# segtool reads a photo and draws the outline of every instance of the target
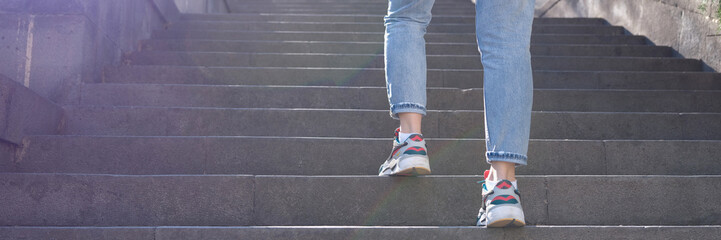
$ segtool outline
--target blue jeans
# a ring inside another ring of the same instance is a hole
[[[485,131],[487,151],[486,158],[488,162],[495,161],[511,162],[520,165],[526,165],[530,127],[533,89],[530,48],[530,42],[535,0],[477,0],[476,9],[476,36],[484,71],[484,99]],[[390,116],[398,120],[398,113],[409,112],[426,115],[426,62],[424,34],[431,19],[431,10],[435,0],[390,0],[388,12],[384,19],[386,28],[384,49],[385,59],[387,93],[390,105]]]

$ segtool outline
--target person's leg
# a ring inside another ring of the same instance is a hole
[[[400,119],[399,113],[415,113],[426,116],[426,57],[424,36],[426,32],[426,28],[431,19],[431,9],[435,0],[390,0],[388,13],[384,18],[386,29],[384,39],[384,54],[386,85],[391,118]],[[406,116],[419,117],[411,114]]]
[[[422,119],[423,115],[419,114],[420,113],[406,112],[400,112],[398,114],[400,122],[400,132],[403,133],[422,133],[421,131]]]
[[[515,0],[505,1],[479,0],[477,4],[476,30],[478,44],[484,69],[484,111],[485,115],[486,159],[492,166],[491,170],[494,178],[501,179],[515,178],[514,165],[526,165],[530,127],[533,87],[530,48],[530,42],[535,0]]]
[[[391,118],[400,120],[400,127],[396,130],[392,153],[381,167],[378,174],[382,176],[395,175],[407,175],[430,174],[430,168],[425,145],[421,130],[422,117],[426,114],[426,62],[424,34],[431,19],[431,10],[435,0],[389,0],[388,14],[384,18],[386,29],[385,35],[384,56],[386,78],[387,96],[389,101]]]
[[[487,0],[478,0],[476,7],[476,28],[477,40],[484,69],[484,103],[486,144],[487,150],[485,155],[487,162],[492,165],[483,187],[483,203],[477,224],[491,227],[522,226],[526,224],[521,205],[520,196],[515,186],[515,166],[527,164],[527,155],[530,127],[533,87],[530,48],[530,42],[535,0],[509,0],[505,1]]]

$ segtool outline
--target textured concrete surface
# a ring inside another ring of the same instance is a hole
[[[623,177],[619,176],[599,178],[592,177],[572,178],[548,178],[547,182],[548,192],[548,212],[549,222],[555,222],[561,224],[597,224],[610,221],[623,225],[654,224],[665,225],[669,224],[708,225],[719,224],[721,220],[721,206],[716,204],[719,194],[712,191],[721,183],[717,176],[663,177]],[[634,214],[628,213],[632,208]],[[594,205],[592,209],[586,207]],[[637,206],[633,203],[642,203]]]
[[[19,174],[1,173],[0,188],[6,193],[0,200],[0,225],[45,226],[88,226],[227,225],[419,225],[465,226],[474,224],[480,196],[478,176],[437,176],[413,178],[398,178],[363,176],[261,176],[233,175],[183,175],[151,176],[56,174]],[[624,225],[680,225],[685,224],[719,225],[721,210],[715,202],[720,193],[714,188],[721,180],[718,176],[526,176],[518,178],[527,222],[531,224]],[[673,192],[685,197],[686,208],[676,208],[679,198],[657,198],[658,192]],[[628,216],[628,208],[636,209],[633,215]]]
[[[342,32],[254,32],[216,31],[205,31],[201,30],[187,31],[168,30],[166,31],[153,31],[153,38],[158,39],[203,39],[226,40],[237,40],[272,41],[279,39],[284,39],[287,41],[327,41],[350,42],[383,42],[383,33],[356,33],[350,34]],[[550,44],[631,44],[640,45],[645,44],[646,39],[642,36],[618,35],[578,35],[556,34],[533,34],[531,40],[533,44],[539,44],[541,43]],[[426,33],[425,38],[427,43],[475,43],[476,39],[474,34],[461,33]]]
[[[128,227],[118,228],[96,227],[0,227],[0,237],[12,239],[20,238],[30,240],[51,238],[60,240],[84,238],[123,239],[127,238],[160,240],[169,239],[232,239],[236,240],[253,239],[287,239],[296,240],[307,239],[311,240],[320,239],[385,239],[402,237],[412,239],[477,239],[481,237],[497,239],[545,239],[556,238],[560,236],[571,239],[606,239],[610,236],[623,236],[630,239],[640,238],[669,239],[689,238],[694,239],[709,239],[721,234],[721,227],[717,226],[528,226],[524,228],[492,229],[465,226],[445,227],[405,226],[400,227],[386,226],[367,227],[361,226],[321,227],[306,226],[240,227],[215,227],[211,226],[197,227],[165,226],[161,227]]]
[[[200,0],[202,1],[194,0],[174,0],[174,2],[180,12],[185,14],[188,13],[210,13],[215,14],[228,13],[229,11],[228,7],[225,0]]]
[[[155,229],[151,227],[0,227],[0,239],[46,240],[45,239],[62,240],[93,239],[122,240],[125,239],[148,240],[155,240]]]
[[[670,0],[616,0],[604,1],[582,0],[562,0],[546,11],[543,17],[592,17],[603,18],[612,24],[625,26],[633,34],[647,36],[653,44],[670,46],[677,50],[679,55],[688,58],[698,58],[703,60],[709,68],[717,71],[721,69],[721,56],[717,53],[721,46],[721,36],[719,36],[718,23],[719,19],[714,16],[714,11],[701,12],[698,8],[702,2],[698,1]],[[718,3],[713,2],[707,9],[716,9]]]
[[[103,82],[110,83],[146,83],[169,84],[256,85],[289,85],[312,86],[368,86],[385,87],[383,69],[355,68],[342,69],[334,68],[274,68],[220,67],[180,66],[146,66],[137,65],[106,68]],[[706,72],[621,72],[599,71],[534,71],[534,88],[539,89],[549,88],[560,89],[650,89],[683,90],[721,90],[721,74]],[[483,86],[483,70],[459,70],[428,69],[427,87],[479,88]]]
[[[335,14],[331,15],[325,14],[251,14],[235,13],[233,14],[185,14],[180,17],[181,20],[197,20],[206,21],[210,20],[231,21],[248,21],[253,22],[264,21],[307,22],[376,22],[382,21],[383,14],[370,15],[348,14]],[[604,19],[598,18],[534,18],[534,24],[571,24],[594,25],[603,25],[607,23]],[[463,15],[438,15],[432,17],[432,23],[463,23],[470,24],[475,23],[475,16]]]
[[[87,105],[197,107],[269,108],[319,108],[342,109],[365,109],[386,110],[388,106],[385,87],[271,86],[183,85],[145,84],[109,84],[86,84],[81,87],[83,93],[79,104]],[[565,90],[535,89],[533,96],[534,111],[628,112],[712,112],[721,113],[721,91],[670,91],[654,90],[650,91],[616,90]],[[483,110],[483,89],[427,88],[427,108],[433,110]]]
[[[1,168],[6,172],[62,172],[128,174],[294,174],[328,175],[335,174],[362,175],[373,175],[382,161],[386,159],[391,147],[390,139],[283,138],[235,137],[140,137],[38,136],[29,139],[27,154],[12,168]],[[532,140],[529,147],[529,156],[535,164],[518,169],[522,174],[605,174],[606,159],[602,141],[542,141]],[[428,144],[433,151],[429,152],[434,173],[441,174],[477,174],[486,165],[482,158],[485,144],[481,139],[429,139]],[[686,152],[697,157],[698,164],[714,164],[703,160],[704,153]],[[267,146],[283,146],[286,151],[268,151]],[[673,172],[673,168],[658,168],[656,174]],[[711,142],[708,146],[714,146],[719,142]],[[717,170],[709,167],[710,174]],[[297,159],[293,163],[286,159]],[[632,169],[624,169],[632,174]]]
[[[293,109],[189,108],[92,106],[65,106],[67,114],[66,130],[62,134],[101,135],[176,136],[201,136],[205,135],[228,136],[281,136],[352,137],[389,137],[389,129],[397,128],[397,122],[389,117],[387,110]],[[721,113],[612,113],[558,112],[533,112],[532,120],[531,138],[538,139],[660,139],[717,140],[721,137]],[[482,138],[483,122],[483,112],[478,110],[429,110],[424,120],[425,137],[460,138]],[[325,122],[317,126],[316,122]]]
[[[390,138],[356,139],[340,138],[240,137],[111,137],[89,136],[37,136],[28,138],[26,154],[12,166],[5,162],[0,162],[0,169],[4,172],[49,172],[72,173],[143,174],[235,174],[346,175],[375,175],[379,164],[386,159],[391,147]],[[518,169],[520,174],[585,175],[638,175],[642,174],[659,175],[721,174],[721,161],[716,161],[721,145],[719,141],[634,141],[615,140],[593,141],[555,140],[531,140],[529,147],[529,165]],[[482,157],[485,150],[485,142],[481,139],[441,139],[427,138],[433,172],[437,174],[477,174],[487,167]],[[267,146],[282,146],[286,151],[270,151]]]
[[[165,65],[188,66],[225,66],[248,67],[320,67],[343,68],[384,68],[384,62],[382,54],[300,54],[266,53],[200,52],[171,52],[149,51],[136,53],[126,57],[125,62],[136,65]],[[643,57],[634,58],[604,57],[577,57],[555,56],[533,56],[532,63],[534,70],[612,71],[702,71],[701,62],[695,59]],[[428,69],[478,69],[482,68],[480,57],[473,55],[427,55]]]
[[[142,49],[146,51],[201,51],[224,52],[254,52],[277,53],[336,53],[359,54],[383,53],[383,43],[379,42],[322,42],[300,41],[229,41],[207,40],[164,40],[154,39],[142,41]],[[600,45],[596,44],[578,45],[534,44],[530,47],[532,55],[558,56],[603,56],[668,57],[672,56],[672,48],[666,47],[639,45]],[[432,55],[471,55],[478,54],[477,44],[473,43],[427,43],[426,48],[426,53]]]
[[[0,74],[7,75],[46,98],[59,103],[77,98],[77,87],[82,81],[93,82],[100,78],[102,66],[119,64],[122,53],[137,50],[137,40],[149,37],[151,31],[162,28],[173,14],[167,4],[157,3],[165,0],[99,1],[71,0],[69,1],[11,1],[0,7],[3,23],[0,27],[0,43],[2,51]]]
[[[385,26],[377,22],[365,23],[340,23],[326,22],[322,23],[312,22],[267,22],[269,23],[226,21],[181,21],[173,25],[171,29],[192,30],[241,31],[307,31],[330,32],[364,32],[368,33],[372,32],[383,33],[385,30]],[[536,34],[579,34],[602,35],[624,35],[624,27],[601,25],[566,25],[534,24],[532,32]],[[427,28],[427,33],[466,33],[475,31],[475,24],[437,23],[432,23]]]
[[[22,145],[23,138],[28,135],[37,134],[58,134],[63,130],[64,112],[62,108],[11,79],[0,74],[0,141],[5,141],[3,144],[11,143],[17,145]],[[5,151],[0,151],[2,155],[10,155]]]
[[[138,24],[131,26],[156,30],[148,40],[132,43],[142,52],[127,55],[123,66],[108,66],[94,84],[79,86],[69,110],[68,135],[36,135],[25,138],[23,151],[15,151],[14,159],[0,162],[0,226],[19,225],[40,227],[0,227],[0,238],[115,238],[192,239],[282,238],[286,239],[353,238],[377,239],[395,237],[454,239],[485,237],[509,239],[680,238],[711,238],[719,234],[721,210],[714,200],[719,198],[719,156],[721,74],[702,71],[698,60],[675,58],[672,48],[647,45],[645,36],[624,35],[621,25],[612,26],[602,19],[536,19],[533,37],[535,107],[529,166],[519,168],[519,180],[528,222],[537,226],[520,229],[497,230],[472,227],[480,202],[479,172],[487,166],[483,161],[481,94],[482,78],[472,27],[472,9],[466,0],[436,2],[434,21],[427,36],[431,67],[428,84],[430,111],[424,125],[434,176],[414,178],[384,178],[372,176],[390,150],[390,133],[398,123],[388,117],[382,65],[382,16],[386,0],[322,3],[310,0],[247,1],[233,3],[238,15],[210,14],[175,15],[177,25],[154,26]],[[88,15],[87,28],[116,29],[103,37],[113,40],[128,33],[113,27],[116,19],[101,24]],[[10,40],[2,53],[22,55],[23,40]],[[148,0],[155,7],[148,10],[162,13],[173,7],[173,1]],[[125,16],[123,8],[99,10],[97,16]],[[67,5],[82,17],[88,5]],[[26,24],[10,17],[8,26]],[[112,54],[113,46],[100,51]]]
[[[156,176],[89,175],[69,174],[16,174],[2,173],[0,177],[0,187],[3,195],[0,199],[0,226],[22,225],[31,226],[121,226],[170,225],[247,225],[252,223],[253,197],[254,186],[252,177],[241,175],[207,176],[182,176],[178,175]]]
[[[294,2],[276,2],[269,4],[262,2],[252,2],[233,0],[229,0],[228,5],[231,13],[266,13],[270,12],[275,13],[315,13],[338,14],[354,13],[355,14],[385,14],[387,9],[387,2],[377,2],[351,3],[335,2],[331,5],[312,1]],[[473,7],[464,6],[457,3],[444,3],[440,1],[434,5],[432,13],[438,15],[472,15],[476,12]]]
[[[459,177],[397,178],[303,177],[289,176],[285,177],[259,176],[256,180],[257,191],[255,213],[260,215],[257,224],[270,225],[337,225],[352,224],[375,225],[465,225],[475,220],[474,205],[472,189],[479,187],[471,178]],[[672,207],[679,201],[675,198],[660,198],[653,194],[662,191],[678,192],[682,196],[689,196],[698,191],[706,191],[719,182],[719,177],[642,177],[634,176],[592,177],[571,176],[567,177],[519,177],[519,187],[525,199],[524,206],[527,221],[532,224],[598,224],[609,223],[628,225],[660,224],[671,225],[688,223],[699,224],[719,224],[719,206],[712,201],[720,194],[711,191],[695,198],[686,198],[691,206],[691,211],[698,214],[691,214],[685,209]],[[628,193],[618,189],[625,187],[629,189],[637,201],[629,200]],[[627,216],[629,208],[638,209],[633,216]],[[582,197],[568,197],[583,191]],[[275,197],[282,192],[285,198]],[[549,209],[543,208],[547,200]],[[668,209],[665,211],[657,211],[653,209]],[[393,204],[400,201],[408,204]],[[605,211],[598,211],[598,205]]]
[[[604,143],[606,151],[606,158],[608,161],[607,170],[616,174],[648,174],[653,175],[656,170],[663,169],[670,169],[666,174],[678,175],[705,174],[719,174],[708,172],[712,169],[721,169],[717,164],[721,164],[721,146],[716,146],[717,142],[705,141],[654,141],[644,142],[622,141],[608,141]],[[699,165],[700,162],[707,163]],[[692,160],[697,158],[699,161]]]

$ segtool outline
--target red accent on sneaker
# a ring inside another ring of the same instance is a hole
[[[495,186],[501,189],[507,189],[512,187],[512,185],[511,185],[506,181],[502,181]]]
[[[484,173],[484,179],[487,179],[490,173],[490,171],[489,170],[485,170]]]
[[[410,147],[406,150],[422,151],[425,151],[425,149],[421,147]]]
[[[410,139],[417,142],[424,140],[423,139],[420,135],[419,135],[415,135]]]
[[[400,147],[396,149],[392,152],[391,156],[395,156],[395,155],[401,148]]]
[[[504,201],[508,201],[512,199],[514,199],[516,198],[511,195],[506,196],[508,197],[498,196],[491,200],[493,201],[500,200]]]

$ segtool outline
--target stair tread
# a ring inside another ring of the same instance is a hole
[[[53,225],[143,226],[150,225],[405,225],[453,226],[474,224],[480,196],[478,176],[433,176],[413,178],[395,178],[372,176],[306,176],[272,175],[133,175],[9,173],[0,173],[0,188],[12,198],[0,199],[8,210],[0,224],[48,226]],[[520,191],[524,194],[524,208],[528,224],[641,225],[721,224],[720,207],[714,200],[721,196],[721,191],[713,187],[721,183],[721,176],[678,176],[652,175],[630,176],[615,175],[605,176],[542,176],[531,175],[518,177]],[[658,191],[671,191],[678,195],[693,194],[694,198],[685,198],[685,208],[676,208],[679,198],[657,198]],[[628,192],[618,191],[619,186],[633,190],[635,201],[626,201]],[[624,218],[629,207],[636,208],[634,218]],[[585,193],[571,198],[566,197],[580,191]]]
[[[13,166],[0,166],[7,171],[28,172],[146,174],[198,174],[202,173],[330,175],[334,174],[367,175],[375,174],[380,163],[386,159],[391,147],[390,137],[376,138],[260,136],[114,136],[39,135],[26,138],[28,150]],[[596,140],[530,139],[528,156],[533,164],[518,169],[518,174],[616,174],[620,175],[637,174],[667,174],[678,175],[701,174],[721,174],[721,162],[714,160],[714,156],[721,154],[721,140]],[[430,150],[431,166],[434,174],[475,174],[481,169],[488,167],[481,157],[485,152],[485,140],[477,138],[426,138]],[[283,146],[284,151],[269,151],[273,146]],[[286,159],[296,159],[292,164]],[[347,159],[342,162],[335,159]],[[678,155],[687,156],[682,159]]]

